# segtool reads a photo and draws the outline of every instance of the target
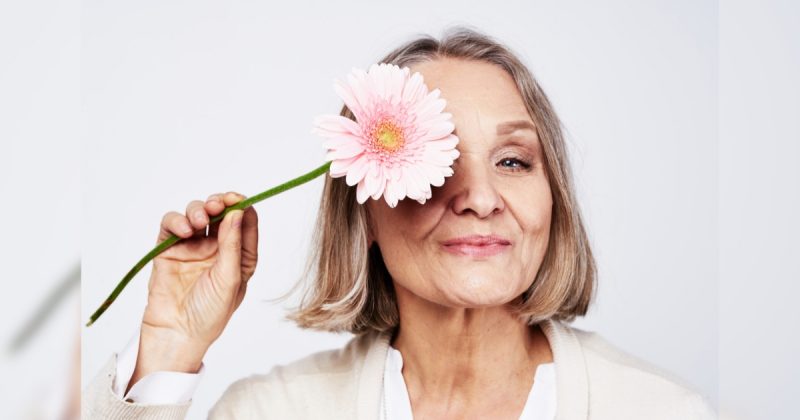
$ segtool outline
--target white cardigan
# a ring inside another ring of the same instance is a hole
[[[366,334],[355,337],[342,349],[316,353],[284,366],[276,366],[267,374],[254,375],[236,381],[228,388],[209,413],[210,419],[341,419],[378,420],[384,370],[391,332]],[[557,420],[623,420],[712,419],[716,417],[705,399],[667,374],[615,348],[595,333],[583,331],[557,321],[544,321],[541,327],[550,344],[556,369],[557,393]],[[148,405],[125,402],[114,394],[112,386],[116,354],[83,392],[82,419],[183,419],[190,403],[171,405]]]

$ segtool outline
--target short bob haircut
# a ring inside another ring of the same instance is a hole
[[[530,287],[511,304],[522,322],[532,325],[550,318],[570,322],[577,316],[585,315],[594,294],[596,279],[596,266],[574,193],[570,168],[560,122],[547,97],[530,72],[515,54],[498,42],[472,29],[456,27],[445,32],[441,40],[426,35],[410,41],[391,52],[379,62],[403,67],[440,58],[452,58],[481,61],[495,64],[509,73],[515,82],[536,127],[543,149],[547,174],[553,199],[553,211],[547,250],[537,274]],[[307,281],[300,303],[287,316],[301,327],[334,332],[348,331],[355,334],[390,330],[399,325],[399,317],[393,282],[376,243],[368,247],[368,213],[365,205],[359,205],[356,200],[355,189],[346,185],[343,179],[326,176],[309,258],[304,277]],[[345,105],[340,115],[356,120]]]

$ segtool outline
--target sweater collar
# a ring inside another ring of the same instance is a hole
[[[359,376],[356,413],[357,420],[372,420],[379,419],[380,402],[383,386],[383,378],[389,345],[393,330],[389,330],[381,333],[373,332],[369,338],[371,344],[368,346],[361,372]]]
[[[541,328],[549,343],[553,356],[556,373],[556,389],[557,397],[556,420],[588,419],[588,385],[585,361],[580,343],[571,328],[556,320],[545,320],[540,323]],[[357,401],[357,420],[373,420],[379,418],[380,401],[383,384],[383,375],[393,329],[382,333],[372,333],[371,342],[367,350],[359,379]]]
[[[556,373],[556,389],[557,397],[556,420],[588,419],[588,379],[583,351],[580,342],[570,327],[554,320],[545,320],[539,324],[549,343],[553,356]]]

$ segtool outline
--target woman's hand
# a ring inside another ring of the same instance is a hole
[[[252,208],[231,211],[220,221],[205,229],[212,217],[220,214],[228,206],[233,205],[246,198],[240,194],[229,192],[225,194],[214,194],[205,202],[197,200],[189,203],[184,214],[169,212],[163,217],[157,244],[174,234],[183,239],[155,257],[149,285],[148,301],[141,326],[141,336],[136,368],[129,383],[129,387],[141,378],[154,371],[197,372],[208,348],[220,335],[245,295],[247,282],[254,273],[257,261],[258,221],[256,211]]]

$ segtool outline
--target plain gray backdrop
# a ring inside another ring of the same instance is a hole
[[[322,164],[321,140],[309,133],[315,115],[337,112],[341,104],[331,88],[334,78],[343,78],[352,67],[365,68],[393,48],[420,32],[438,35],[451,25],[468,24],[493,36],[518,52],[550,97],[565,126],[581,204],[599,266],[599,293],[590,314],[575,325],[599,332],[617,346],[676,374],[715,403],[718,397],[718,281],[717,5],[710,1],[570,3],[542,2],[382,2],[110,2],[88,1],[82,9],[81,92],[86,124],[83,160],[83,266],[82,313],[85,320],[131,266],[154,245],[161,216],[169,210],[184,211],[187,202],[230,189],[250,196]],[[350,336],[303,331],[283,320],[284,307],[264,302],[288,290],[302,272],[322,183],[320,179],[257,205],[261,223],[260,263],[243,304],[205,359],[207,371],[196,393],[189,417],[201,418],[231,382],[318,351],[343,345]],[[149,266],[139,274],[100,321],[82,332],[83,381],[91,379],[114,352],[123,348],[138,326],[146,300]]]

